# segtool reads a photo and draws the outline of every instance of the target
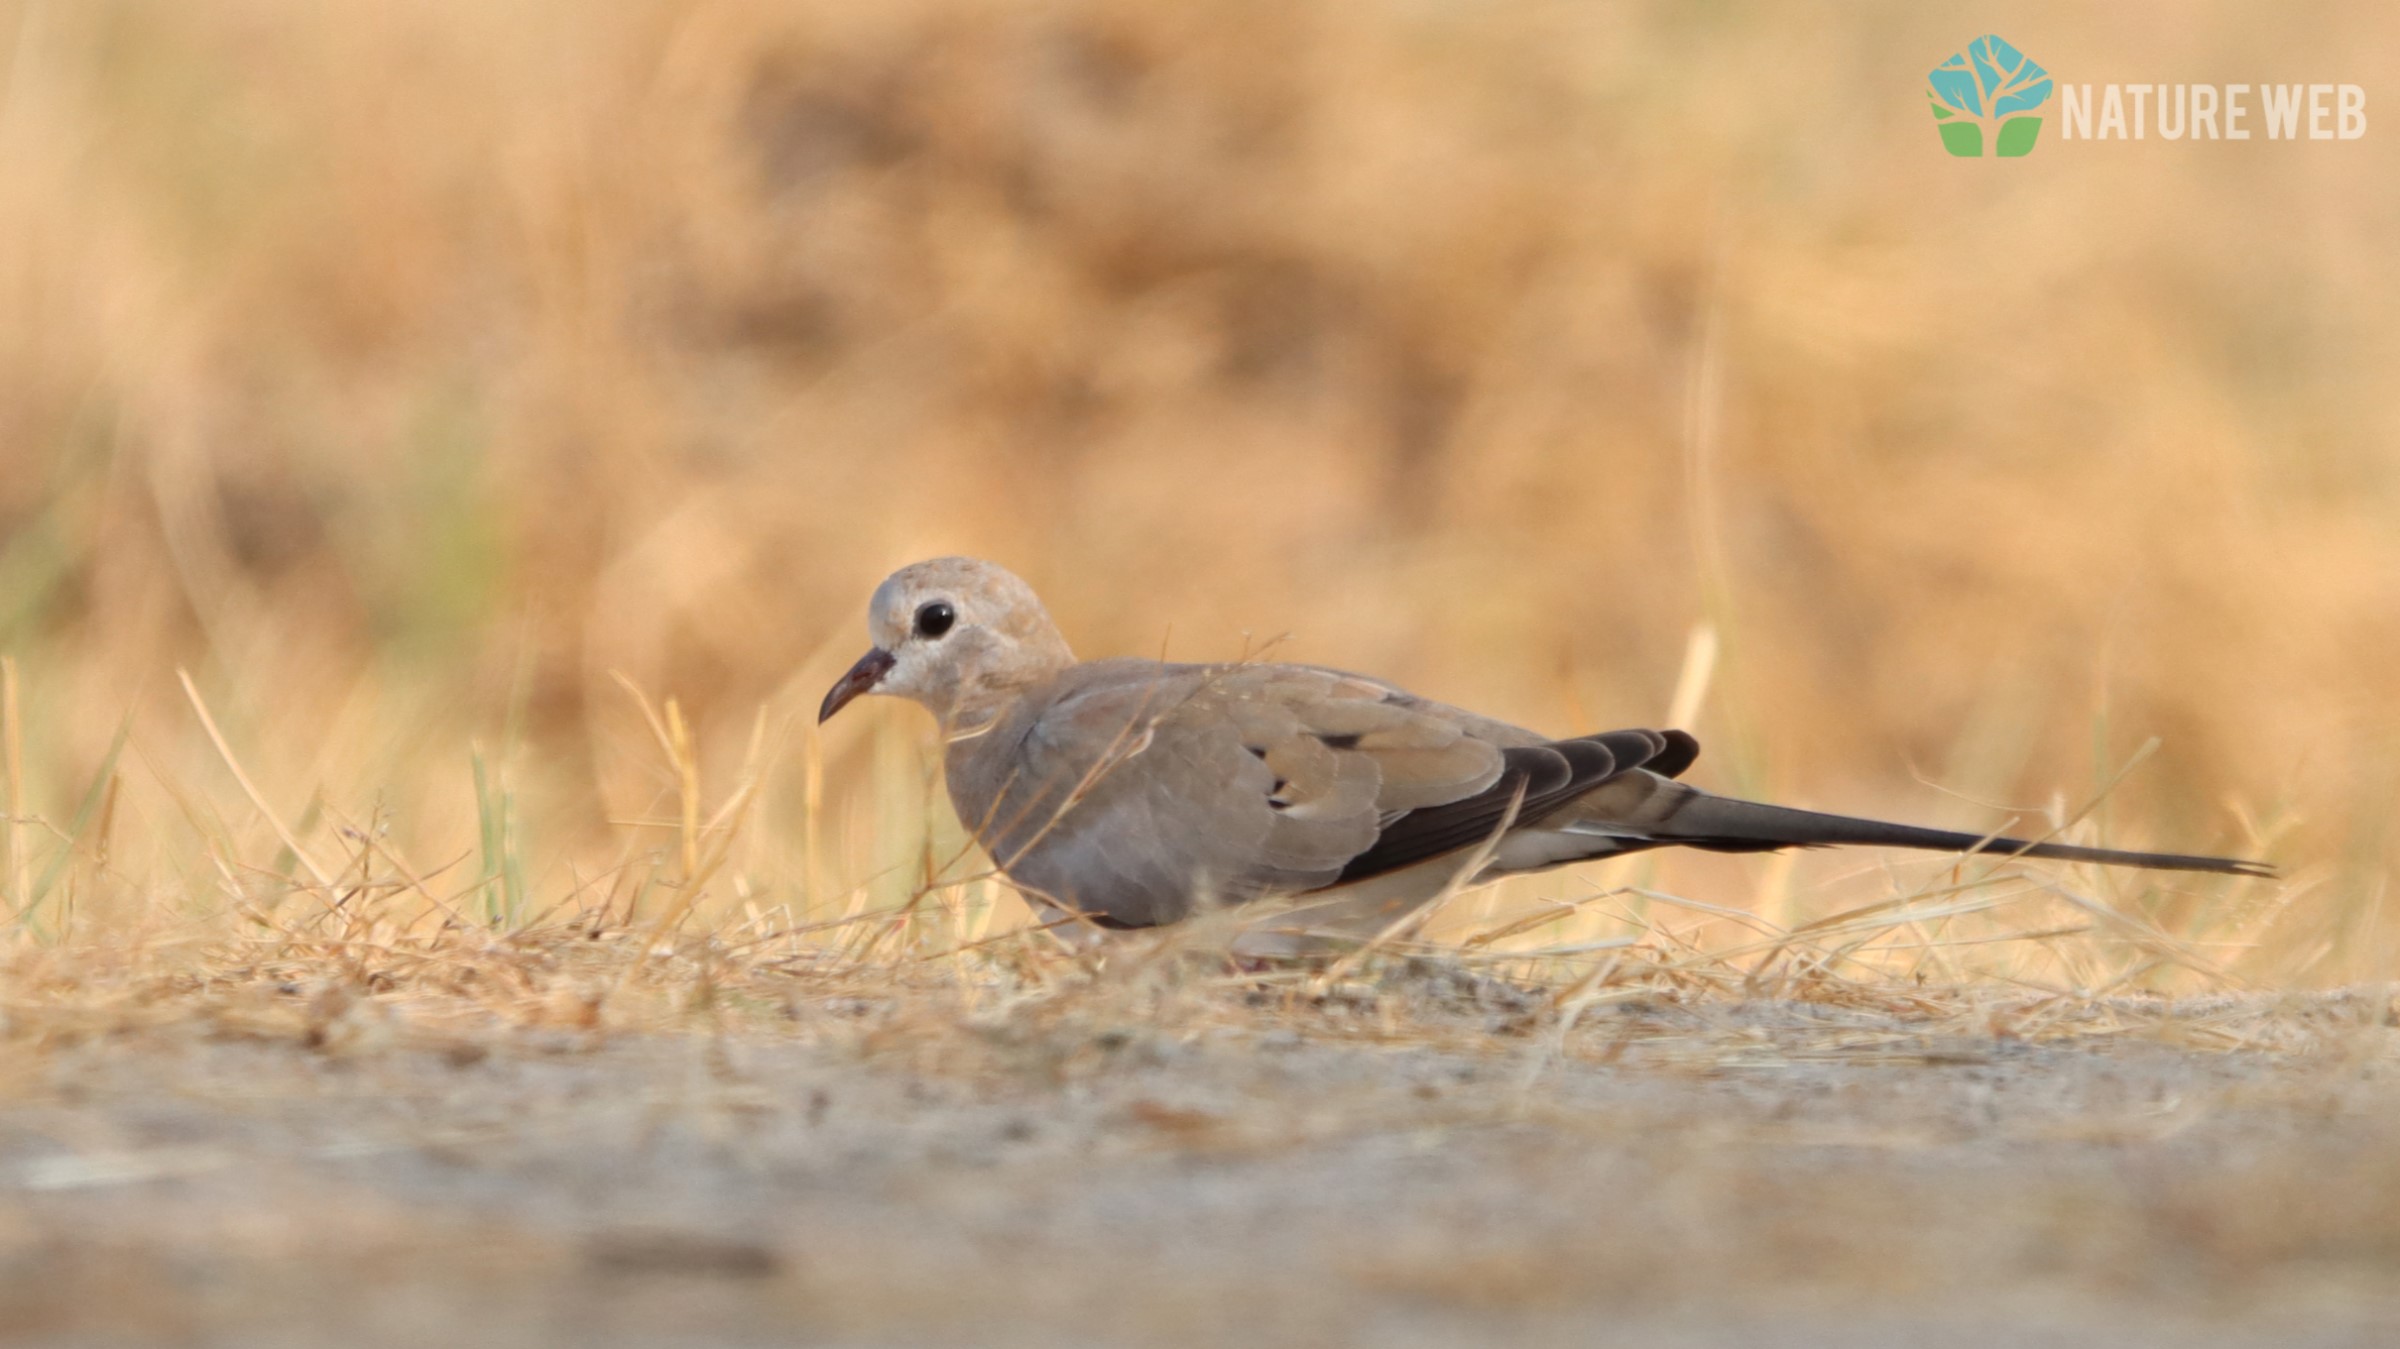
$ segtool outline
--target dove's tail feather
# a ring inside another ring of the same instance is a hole
[[[1648,836],[1657,843],[1728,852],[1770,851],[1788,847],[1877,846],[1952,852],[1974,852],[1994,858],[2018,857],[2270,878],[2278,874],[2268,864],[2240,859],[2124,850],[1986,836],[1787,808],[1694,792],[1682,799]]]

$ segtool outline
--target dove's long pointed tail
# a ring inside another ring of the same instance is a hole
[[[1677,803],[1669,817],[1655,825],[1649,836],[1659,843],[1722,851],[1766,851],[1789,847],[1859,845],[1955,852],[1975,851],[1994,858],[2019,857],[2270,878],[2277,874],[2270,865],[2241,859],[2122,850],[1984,836],[1787,808],[1694,792]]]

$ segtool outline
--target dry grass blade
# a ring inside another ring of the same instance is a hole
[[[2127,935],[2139,946],[2159,958],[2201,974],[2217,985],[2230,988],[2243,988],[2249,986],[2232,972],[2196,954],[2156,927],[2063,886],[2050,885],[2043,888],[2078,909],[2102,920],[2106,925]]]
[[[221,760],[249,801],[299,863],[320,888],[331,889],[332,877],[317,863],[250,778],[215,721],[187,671],[178,668],[177,676],[189,702]]]
[[[1397,940],[1423,928],[1485,868],[1499,843],[1513,827],[1525,798],[1526,786],[1521,781],[1491,832],[1474,847],[1465,851],[1443,887],[1430,901],[1406,911],[1375,933],[1371,938],[1332,962],[1319,976],[1313,987],[1319,993],[1348,976],[1357,966]]]
[[[4,866],[0,866],[0,876],[6,877],[12,918],[20,915],[31,905],[29,859],[23,833],[26,818],[30,813],[24,785],[20,696],[17,669],[13,658],[0,657],[0,743],[4,743],[7,798],[6,829],[0,829],[0,845],[5,847]]]

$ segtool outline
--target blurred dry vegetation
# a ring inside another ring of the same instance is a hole
[[[2061,822],[2159,739],[2075,836],[2273,857],[2288,884],[2064,876],[2014,890],[2067,913],[1978,913],[1994,932],[2093,930],[2002,947],[2011,976],[2057,988],[2175,979],[2315,986],[2392,975],[2400,940],[2382,919],[2400,790],[2400,170],[2387,129],[2336,145],[2058,144],[2011,163],[1944,158],[1918,86],[1987,20],[1920,5],[1448,4],[1425,0],[892,0],[848,5],[614,0],[0,0],[0,647],[12,660],[8,906],[26,940],[112,940],[317,919],[310,869],[357,878],[391,937],[455,911],[521,926],[588,910],[778,933],[909,900],[956,834],[927,796],[928,726],[911,708],[867,704],[816,738],[812,703],[861,645],[868,588],[906,560],[970,551],[1025,573],[1083,653],[1229,658],[1289,633],[1276,654],[1371,671],[1555,731],[1662,722],[1683,681],[1710,786],[1977,829]],[[2355,53],[2394,50],[2400,14],[2366,3],[2278,10],[2036,6],[2005,32],[2066,80],[2361,79]],[[1483,932],[1532,906],[1629,883],[1795,922],[1949,874],[1941,863],[1654,857],[1477,902]],[[924,940],[979,939],[1018,919],[979,881],[975,916]],[[1741,923],[1676,911],[1687,942],[1749,941]],[[1621,895],[1585,935],[1663,912]]]

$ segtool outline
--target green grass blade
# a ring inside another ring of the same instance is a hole
[[[114,776],[119,758],[128,741],[134,714],[129,710],[122,720],[92,782],[79,803],[68,828],[68,843],[46,865],[14,920],[29,927],[39,936],[45,935],[35,921],[35,915],[59,880],[74,857],[76,843],[81,840],[106,796],[108,784]]]

